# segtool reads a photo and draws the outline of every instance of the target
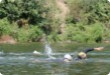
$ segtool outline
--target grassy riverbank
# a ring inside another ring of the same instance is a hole
[[[72,41],[79,42],[86,42],[99,43],[103,41],[104,40],[110,40],[110,4],[108,1],[104,0],[76,0],[52,0],[36,0],[38,1],[32,0],[9,0],[5,0],[0,2],[0,37],[5,36],[3,35],[8,35],[12,37],[18,42],[34,42],[43,41],[44,39],[44,37],[46,37],[48,41],[55,42],[63,41],[72,42]],[[42,35],[46,34],[46,36],[44,36]]]

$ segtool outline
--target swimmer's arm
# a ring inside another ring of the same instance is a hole
[[[100,51],[104,49],[104,47],[98,47],[94,48],[90,48],[85,50],[84,52],[87,53],[94,50],[96,51]]]
[[[87,53],[94,50],[94,48],[89,48],[85,50],[84,49],[84,53]]]
[[[105,48],[103,47],[96,47],[98,48],[94,48],[94,50],[99,51],[103,50]]]

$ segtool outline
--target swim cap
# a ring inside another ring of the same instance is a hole
[[[72,60],[72,56],[70,54],[66,54],[65,56],[64,54],[64,59],[67,59]]]
[[[87,53],[81,52],[77,55],[80,56],[82,58],[86,58],[87,55],[85,54]]]

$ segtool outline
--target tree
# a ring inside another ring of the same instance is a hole
[[[45,1],[42,1],[38,0],[40,1],[32,0],[4,0],[0,5],[0,15],[2,15],[0,18],[2,18],[7,17],[11,24],[14,20],[14,22],[21,19],[25,19],[29,21],[30,24],[36,24],[40,23],[44,20],[44,16],[43,18],[42,14],[47,12],[47,9],[43,6],[45,5]]]

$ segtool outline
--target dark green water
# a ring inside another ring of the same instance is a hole
[[[49,60],[47,56],[45,55],[44,51],[44,44],[40,43],[31,43],[29,44],[15,44],[17,45],[1,44],[0,47],[0,73],[2,73],[4,75],[107,75],[110,71],[110,49],[109,44],[74,44],[76,43],[68,44],[61,43],[57,44],[52,44],[51,47],[53,51],[53,56],[59,59],[59,58],[63,58],[64,54],[68,53],[72,54],[73,58],[74,59],[77,55],[77,53],[87,48],[102,46],[106,47],[105,48],[103,51],[99,52],[95,51],[91,52],[88,54],[88,58],[84,60],[77,61],[73,60],[72,62],[68,63],[61,61]],[[37,55],[33,54],[33,51],[36,50],[43,53],[44,55]]]

